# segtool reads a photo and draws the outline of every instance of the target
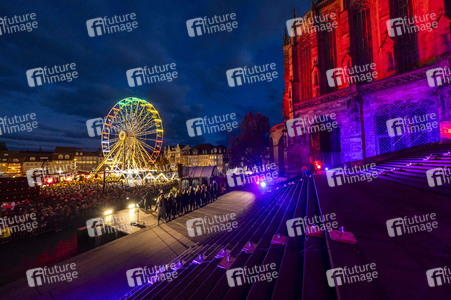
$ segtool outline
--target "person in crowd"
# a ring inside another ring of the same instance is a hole
[[[159,225],[160,219],[164,219],[165,223],[167,223],[167,213],[168,203],[166,198],[165,198],[163,190],[160,190],[160,194],[158,200],[158,210],[157,225]]]
[[[218,183],[215,181],[213,181],[213,189],[212,187],[214,197],[214,201],[218,200],[217,199],[218,193],[219,192],[218,189]]]
[[[204,185],[201,185],[199,191],[199,207],[200,209],[203,205],[204,201]]]
[[[301,169],[302,177],[309,176],[310,174],[308,167],[309,166],[304,165]]]
[[[159,195],[158,197],[155,201],[155,206],[154,211],[157,212],[158,211],[159,203]]]
[[[179,189],[176,196],[176,201],[177,207],[176,212],[179,217],[183,214],[183,197],[184,199],[183,191],[180,189]]]
[[[184,209],[183,213],[185,214],[189,211],[190,195],[190,189],[186,189],[184,192],[183,202],[184,208]]]
[[[202,198],[201,193],[201,187],[199,184],[196,189],[195,196],[195,209],[198,209],[200,206],[201,196]]]
[[[204,202],[204,185],[200,185],[199,188],[199,197],[198,206],[199,204],[198,208],[202,207]]]
[[[170,192],[169,194],[168,201],[168,216],[169,220],[171,220],[175,219],[176,215],[176,201],[175,197],[174,192]]]
[[[211,203],[212,201],[211,193],[212,189],[211,188],[211,184],[209,183],[207,183],[206,192],[207,203]]]
[[[142,197],[142,201],[137,204],[140,206],[142,205],[145,211],[147,211],[149,206],[150,206],[149,200],[151,199],[148,199],[148,193],[147,193]]]
[[[172,192],[168,192],[170,193],[167,196],[167,204],[166,215],[169,222],[171,220],[172,210]]]
[[[202,184],[201,196],[202,194],[201,202],[201,206],[205,206],[207,203],[207,189],[205,183],[203,186]]]
[[[194,187],[191,186],[190,189],[189,200],[190,198],[189,209],[190,212],[194,210],[195,205],[196,201],[196,195]]]

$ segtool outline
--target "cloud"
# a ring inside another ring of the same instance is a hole
[[[85,125],[88,119],[104,116],[119,100],[131,96],[146,99],[156,107],[163,119],[165,144],[227,143],[227,135],[208,135],[192,138],[187,135],[186,120],[198,117],[236,112],[240,117],[249,112],[260,112],[269,117],[272,125],[282,122],[283,65],[282,36],[286,20],[291,17],[292,9],[307,11],[309,4],[302,4],[303,8],[299,8],[299,1],[290,0],[283,3],[267,0],[261,1],[253,0],[244,2],[237,0],[222,2],[200,1],[193,5],[177,0],[175,4],[163,1],[122,3],[110,2],[101,3],[84,1],[69,3],[58,2],[51,5],[28,1],[26,10],[19,2],[0,2],[0,8],[4,15],[11,16],[33,12],[37,14],[39,27],[31,32],[24,32],[1,36],[2,44],[0,51],[0,100],[2,104],[2,115],[10,115],[35,112],[39,119],[39,128],[29,134],[5,137],[8,147],[71,146],[86,148],[98,148],[99,142],[88,137]],[[226,70],[245,65],[258,65],[276,62],[279,78],[269,83],[260,83],[234,88],[228,86],[225,74]],[[72,81],[29,88],[25,74],[27,69],[73,62],[77,64],[78,78]],[[127,83],[125,71],[132,68],[164,64],[175,62],[179,76],[173,81],[130,88]],[[239,28],[231,32],[224,32],[192,38],[187,35],[185,20],[192,18],[218,15],[236,13]],[[87,35],[86,19],[136,12],[139,25],[136,30],[104,35],[92,38]]]

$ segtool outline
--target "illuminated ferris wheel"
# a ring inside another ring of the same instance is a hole
[[[158,112],[153,105],[143,99],[133,98],[129,97],[119,101],[109,112],[104,122],[103,126],[101,142],[104,159],[95,172],[97,173],[103,166],[113,173],[120,174],[122,178],[130,180],[135,180],[143,178],[142,174],[150,169],[152,165],[157,159],[160,153],[163,141],[163,130],[162,121]]]

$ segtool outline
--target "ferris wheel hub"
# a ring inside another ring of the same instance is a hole
[[[124,140],[127,136],[126,132],[125,131],[121,131],[119,134],[119,138],[120,140]]]

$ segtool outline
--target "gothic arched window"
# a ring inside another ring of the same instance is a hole
[[[371,22],[370,13],[371,13],[369,3],[362,1],[355,3],[352,7],[350,11],[349,26],[350,30],[351,42],[351,55],[354,65],[358,65],[360,66],[364,65],[369,64],[373,61],[372,56]]]
[[[416,32],[409,32],[405,27],[402,34],[397,34],[394,38],[394,51],[396,71],[399,74],[414,69],[418,64],[419,59],[418,56],[418,45],[417,36]],[[413,18],[412,0],[390,0],[390,19],[401,18]]]

